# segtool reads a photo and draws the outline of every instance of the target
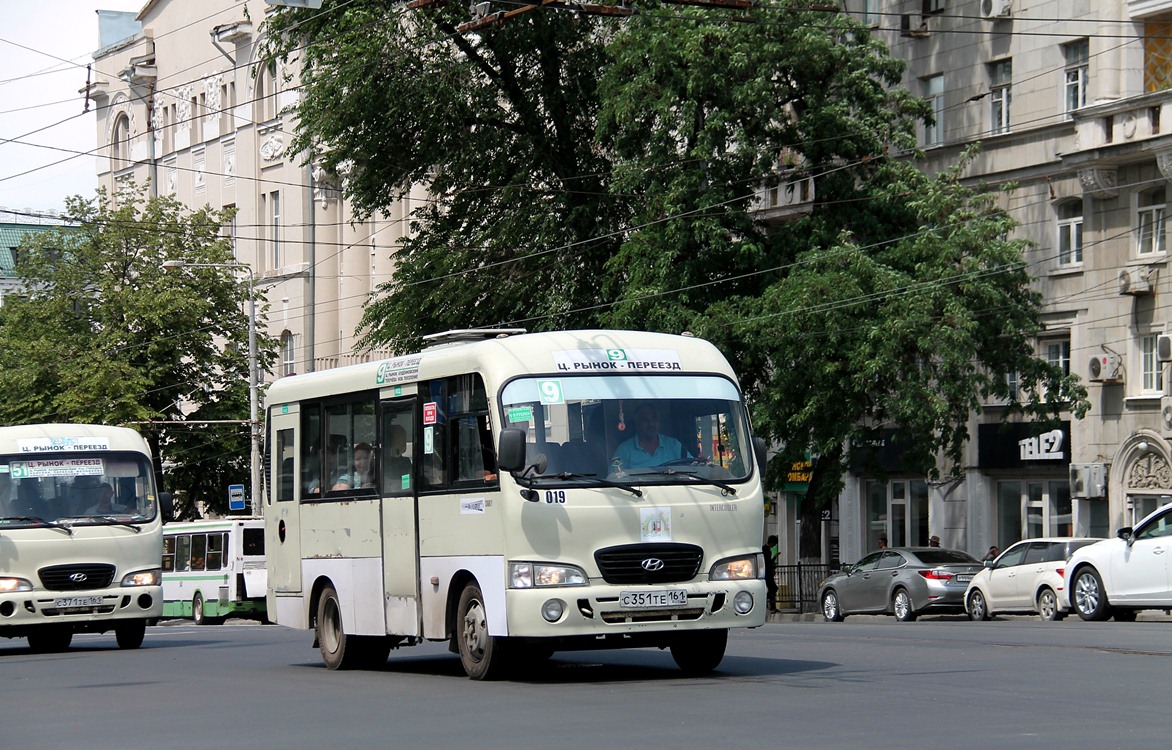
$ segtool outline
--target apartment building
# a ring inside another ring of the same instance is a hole
[[[192,206],[233,207],[238,213],[230,232],[241,274],[251,271],[258,299],[267,302],[269,332],[281,341],[281,363],[269,377],[328,368],[386,356],[387,352],[358,352],[355,333],[370,293],[391,277],[393,251],[405,230],[410,201],[402,202],[388,215],[357,223],[339,191],[345,176],[326,172],[306,154],[286,154],[296,120],[286,109],[298,100],[297,68],[260,59],[264,17],[275,9],[262,0],[212,0],[195,4],[181,0],[149,0],[137,14],[100,12],[101,48],[94,54],[95,80],[84,93],[97,105],[98,183],[113,195],[133,182]]]
[[[1167,383],[1172,311],[1164,295],[1172,292],[1165,224],[1168,187],[1172,166],[1172,0],[846,0],[845,9],[866,21],[908,65],[903,85],[930,101],[937,120],[919,133],[929,172],[955,164],[966,147],[979,142],[981,150],[965,177],[992,187],[1017,186],[1003,203],[1019,223],[1018,233],[1035,243],[1026,258],[1045,301],[1045,332],[1036,340],[1037,353],[1087,381],[1092,409],[1083,420],[1064,417],[1058,429],[1041,431],[1011,419],[1003,426],[1005,406],[990,402],[970,423],[971,440],[960,479],[934,481],[902,472],[897,446],[877,446],[889,475],[884,481],[855,469],[823,527],[825,560],[850,562],[877,546],[882,535],[892,544],[926,544],[930,535],[939,535],[944,545],[975,552],[1044,534],[1108,535],[1172,499],[1172,404]]]

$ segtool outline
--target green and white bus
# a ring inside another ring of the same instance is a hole
[[[191,618],[198,625],[220,623],[230,616],[265,620],[267,577],[264,555],[264,526],[262,518],[224,518],[166,524],[164,528],[162,567],[164,604],[163,613],[164,618]]]
[[[146,625],[161,616],[163,603],[160,564],[163,516],[171,513],[169,497],[156,492],[151,453],[146,441],[133,429],[85,424],[43,424],[0,428],[0,637],[25,637],[33,651],[47,652],[68,649],[75,633],[114,631],[120,648],[137,649],[143,642]]]
[[[383,665],[391,647],[448,640],[470,678],[485,679],[564,650],[636,647],[667,648],[686,673],[705,673],[719,666],[730,628],[761,626],[768,615],[762,555],[764,442],[752,437],[737,378],[714,345],[690,336],[599,330],[526,334],[515,329],[448,332],[428,337],[431,346],[420,354],[280,379],[269,388],[265,461],[270,491],[264,507],[269,615],[276,623],[315,631],[322,658],[330,669]],[[359,477],[366,465],[373,467],[373,478]]]

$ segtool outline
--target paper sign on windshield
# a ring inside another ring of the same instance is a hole
[[[76,458],[72,459],[55,459],[20,461],[11,461],[10,466],[10,475],[14,479],[53,477],[99,476],[104,474],[103,460],[95,458]]]

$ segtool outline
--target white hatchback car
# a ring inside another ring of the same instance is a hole
[[[964,599],[965,609],[971,620],[985,620],[997,613],[1037,612],[1043,620],[1050,621],[1064,618],[1068,608],[1063,596],[1064,570],[1067,561],[1075,550],[1101,541],[1092,538],[1050,537],[1024,540],[1011,546],[994,560],[985,562],[985,568],[976,574],[966,590]]]
[[[1066,591],[1071,608],[1084,620],[1102,620],[1112,616],[1117,620],[1133,620],[1140,609],[1172,609],[1172,503],[1155,510],[1133,527],[1119,528],[1116,538],[1102,541],[1077,551],[1068,562],[1066,569]]]

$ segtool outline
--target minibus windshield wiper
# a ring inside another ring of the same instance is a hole
[[[726,483],[699,475],[693,471],[681,471],[669,469],[663,469],[652,471],[637,471],[636,476],[645,476],[649,475],[660,476],[685,476],[700,483],[710,484],[719,488],[729,494],[735,495],[737,491],[736,488]]]
[[[19,521],[36,523],[53,528],[64,530],[71,536],[74,534],[70,526],[55,521],[51,521],[37,516],[7,516],[0,519],[7,521]]]
[[[586,480],[590,483],[599,486],[615,487],[626,491],[638,497],[642,497],[643,493],[638,489],[627,484],[600,477],[595,474],[586,474],[567,472],[549,474],[541,474],[525,478],[528,483],[527,486],[532,487],[533,480],[548,479],[571,480]],[[522,478],[518,476],[518,481],[522,484]]]
[[[143,529],[139,526],[113,516],[87,516],[80,520],[100,521],[112,525],[117,525],[126,527],[131,529],[138,533]]]

